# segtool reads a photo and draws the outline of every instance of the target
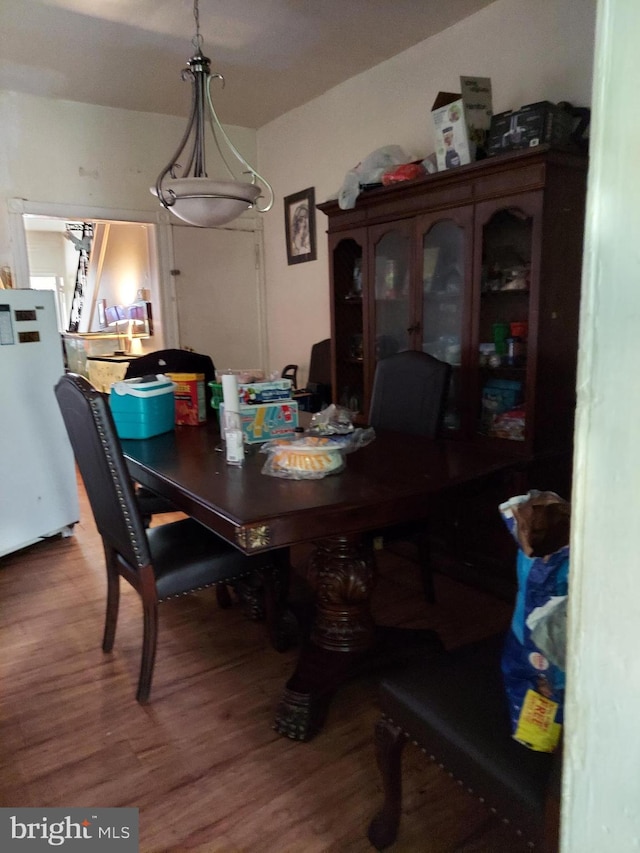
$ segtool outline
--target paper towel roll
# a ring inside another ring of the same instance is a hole
[[[223,400],[225,413],[234,412],[239,413],[239,398],[237,378],[235,374],[222,374],[222,381]]]

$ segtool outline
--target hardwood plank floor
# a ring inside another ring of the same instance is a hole
[[[271,727],[275,706],[297,655],[295,649],[280,655],[269,646],[263,624],[247,621],[238,607],[221,611],[211,590],[167,602],[160,607],[159,646],[150,705],[142,707],[135,700],[141,638],[141,615],[138,596],[124,583],[114,652],[106,656],[101,650],[106,585],[102,548],[81,486],[81,520],[70,539],[54,538],[0,560],[0,674],[2,681],[0,732],[0,806],[134,806],[140,809],[140,850],[144,853],[203,850],[207,853],[303,853],[371,851],[365,828],[382,798],[371,734],[377,717],[374,676],[347,684],[333,701],[326,729],[306,745],[281,738]],[[412,746],[405,754],[403,820],[395,851],[402,853],[442,853],[456,849],[470,853],[504,853],[526,849],[508,828],[488,819],[484,809]],[[373,603],[375,617],[383,623],[437,628],[447,647],[484,636],[509,624],[511,605],[440,575],[436,576],[437,605],[427,605],[422,598],[416,566],[408,558],[384,552],[379,553],[380,576]],[[296,549],[292,561],[303,573],[306,549]]]

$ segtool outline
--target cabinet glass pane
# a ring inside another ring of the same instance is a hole
[[[377,361],[409,347],[409,274],[410,240],[407,235],[398,231],[390,231],[376,244],[375,257],[375,354]]]
[[[453,365],[452,377],[444,420],[444,429],[457,430],[460,426],[460,384],[459,369],[461,361],[461,345],[465,272],[464,265],[464,230],[452,221],[441,221],[436,224],[424,235],[422,250],[423,265],[422,270],[423,304],[422,329],[422,347],[425,352]]]
[[[483,435],[523,442],[525,435],[526,374],[530,289],[532,218],[516,208],[497,212],[484,227],[479,331],[480,351],[478,355],[480,374],[481,398],[479,402],[478,432]]]
[[[339,242],[334,251],[333,256],[336,364],[336,375],[337,383],[336,394],[338,403],[350,408],[354,412],[362,411],[364,390],[363,311],[362,286],[362,247],[352,239],[346,239]]]

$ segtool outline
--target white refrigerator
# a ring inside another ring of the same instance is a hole
[[[55,297],[53,291],[24,290],[0,290],[0,557],[56,534],[70,535],[79,517],[78,496],[73,453],[55,397],[54,387],[64,370],[61,338],[57,327]]]

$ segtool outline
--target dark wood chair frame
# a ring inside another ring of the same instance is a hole
[[[140,595],[143,609],[143,632],[142,655],[136,698],[141,703],[148,702],[156,654],[158,630],[158,604],[165,600],[215,586],[221,606],[230,604],[227,586],[252,577],[263,590],[268,632],[271,642],[279,652],[290,646],[291,633],[285,610],[288,591],[288,562],[286,550],[247,557],[196,521],[188,518],[147,529],[135,497],[134,486],[129,476],[109,406],[104,396],[82,377],[74,374],[66,374],[57,383],[55,391],[103,544],[107,576],[107,603],[102,647],[105,654],[113,650],[120,599],[120,577],[124,578]]]
[[[382,679],[380,690],[381,717],[375,727],[375,753],[382,780],[384,801],[368,827],[368,838],[376,849],[381,850],[396,842],[399,830],[402,808],[402,754],[407,743],[412,742],[469,793],[477,796],[490,812],[507,824],[530,846],[548,853],[556,853],[558,846],[562,755],[560,747],[553,755],[532,752],[512,739],[508,720],[506,695],[502,688],[499,652],[503,639],[501,634],[440,655],[443,665],[449,669],[441,680],[438,675],[439,660],[433,657],[434,672],[430,674],[428,658],[417,669],[413,666]]]
[[[441,431],[451,376],[451,365],[421,351],[407,350],[378,361],[372,389],[369,422],[374,428],[388,429],[435,438]],[[435,595],[428,524],[426,520],[420,524],[402,525],[382,532],[383,538],[391,541],[414,540],[417,550],[417,557],[425,600],[431,603],[435,602]]]

